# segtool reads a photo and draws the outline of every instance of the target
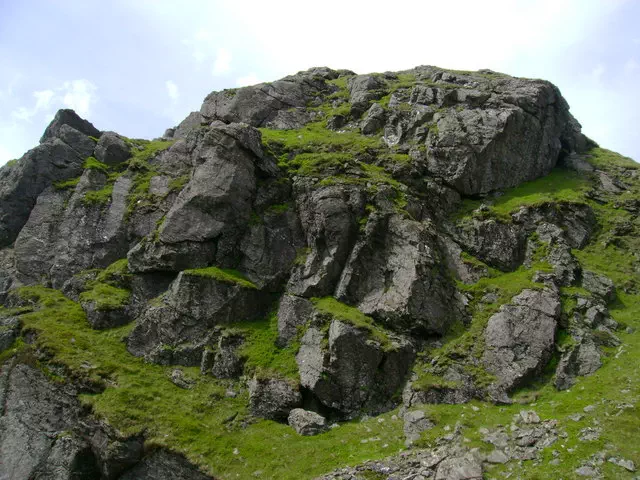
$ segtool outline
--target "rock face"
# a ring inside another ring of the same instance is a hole
[[[330,324],[327,341],[329,348],[324,348],[325,336],[321,331],[314,327],[309,328],[301,340],[301,345],[297,357],[301,385],[310,390],[323,405],[348,415],[362,409],[383,410],[388,399],[399,387],[403,381],[414,354],[412,346],[408,342],[390,340],[387,346],[370,340],[367,332],[340,321],[334,319]]]
[[[632,213],[633,172],[604,173],[582,158],[591,145],[556,87],[546,81],[521,79],[488,71],[458,73],[424,65],[404,72],[358,75],[350,71],[315,68],[269,83],[209,94],[200,109],[153,141],[129,139],[114,132],[102,132],[70,110],[59,110],[36,147],[0,169],[0,303],[0,358],[6,359],[0,381],[0,478],[124,478],[207,478],[187,460],[201,454],[186,450],[186,458],[161,448],[145,448],[143,436],[124,438],[80,407],[77,393],[116,387],[120,366],[104,362],[105,351],[84,362],[77,353],[126,334],[117,328],[132,322],[125,339],[127,351],[162,372],[168,388],[192,399],[209,390],[211,397],[197,404],[197,416],[221,402],[245,402],[221,428],[250,428],[256,417],[287,423],[300,435],[316,435],[328,429],[327,424],[392,410],[403,400],[407,408],[423,403],[463,403],[475,398],[509,402],[507,395],[542,372],[556,347],[556,329],[562,328],[573,341],[557,347],[561,354],[554,383],[563,390],[601,366],[600,346],[618,346],[623,338],[605,306],[616,298],[616,287],[633,296],[637,289],[635,278],[619,286],[605,276],[582,268],[579,253],[599,232],[594,201],[613,206],[612,196],[623,198]],[[595,188],[576,201],[556,201],[554,186],[538,201],[528,201],[504,213],[501,190],[546,176],[558,163],[593,174]],[[466,449],[452,447],[425,460],[424,478],[482,478],[482,462]],[[421,409],[403,415],[408,446],[434,424]],[[629,221],[604,240],[618,246],[633,244],[634,224]],[[513,290],[492,279],[503,274],[527,286],[504,305]],[[68,385],[53,384],[30,364],[68,379]],[[36,325],[28,314],[46,306],[54,312]],[[123,418],[132,431],[147,431],[133,419]],[[191,371],[174,367],[199,367],[203,376],[194,381]],[[502,463],[506,452],[494,451],[491,462]],[[472,212],[465,207],[479,198],[484,203]],[[560,315],[561,296],[568,310]],[[113,406],[127,418],[126,407]],[[394,471],[414,475],[403,466]],[[74,321],[69,331],[59,324]]]
[[[510,304],[501,307],[500,311],[490,318],[484,334],[486,345],[483,361],[488,371],[497,377],[496,386],[499,390],[510,391],[541,371],[551,357],[553,350],[558,319],[560,312],[560,302],[558,294],[550,290],[527,290],[513,298]]]

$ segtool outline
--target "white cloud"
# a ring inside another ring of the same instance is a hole
[[[236,86],[241,87],[253,85],[260,83],[260,81],[254,72],[252,72],[248,74],[248,75],[240,77],[236,79]]]
[[[98,88],[92,83],[85,79],[80,79],[71,81],[65,82],[62,88],[62,101],[63,105],[76,111],[81,116],[86,116],[90,113],[92,104],[96,102],[95,92]]]
[[[35,104],[31,108],[23,106],[19,107],[11,113],[12,118],[19,121],[30,121],[35,116],[49,107],[54,96],[55,95],[53,90],[45,90],[41,91],[36,91],[31,94],[35,99]]]
[[[168,79],[165,83],[168,95],[173,102],[177,102],[180,96],[180,93],[177,85],[172,81]]]
[[[630,58],[624,65],[624,71],[628,73],[632,73],[636,72],[640,70],[640,65],[634,58]]]
[[[227,73],[231,70],[231,65],[232,55],[230,51],[225,48],[221,47],[217,49],[216,59],[213,66],[212,72],[214,76],[218,76]]]

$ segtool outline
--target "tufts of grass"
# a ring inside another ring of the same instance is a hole
[[[368,333],[372,339],[380,344],[384,350],[388,350],[393,349],[393,345],[385,330],[376,324],[374,320],[357,309],[341,302],[332,297],[324,297],[322,298],[312,298],[312,302],[317,310],[337,320],[340,320]]]
[[[115,310],[124,306],[130,302],[131,292],[127,290],[113,286],[109,284],[100,282],[92,282],[91,289],[80,294],[80,298],[81,302],[94,302],[97,310],[104,311]]]
[[[505,191],[503,195],[493,200],[489,206],[491,215],[510,221],[510,214],[516,211],[523,206],[534,206],[552,202],[559,203],[585,203],[584,193],[590,188],[591,183],[589,179],[582,174],[557,166],[549,175],[523,184]],[[456,215],[459,218],[468,216],[483,203],[489,203],[485,200],[465,199]]]
[[[197,276],[215,279],[223,283],[241,286],[245,288],[255,289],[259,288],[254,283],[249,280],[239,271],[231,269],[223,269],[213,266],[202,268],[185,270],[183,274],[188,275]]]
[[[97,394],[82,394],[80,398],[100,418],[104,418],[124,435],[144,434],[149,445],[164,446],[185,454],[188,459],[219,479],[249,478],[259,469],[264,478],[277,478],[285,480],[310,479],[343,465],[386,456],[403,446],[402,419],[392,418],[392,412],[382,415],[383,423],[373,419],[343,423],[340,427],[315,437],[305,437],[294,434],[289,426],[266,420],[251,419],[247,412],[248,394],[240,383],[200,375],[197,368],[182,368],[186,376],[197,380],[194,388],[188,391],[177,387],[168,380],[173,367],[150,364],[129,354],[122,339],[129,333],[132,325],[104,331],[91,330],[80,306],[57,291],[39,287],[27,287],[20,290],[20,295],[37,310],[20,317],[26,328],[37,333],[36,345],[23,345],[24,349],[37,348],[49,352],[54,363],[66,366],[73,375],[85,377],[103,385],[105,389]],[[248,358],[261,358],[256,364],[267,364],[283,372],[292,366],[290,353],[279,353],[290,357],[287,361],[265,350],[252,351],[252,340],[273,339],[272,318],[260,324],[242,325],[249,333],[246,347]],[[227,388],[232,388],[239,393],[235,398],[225,397]],[[362,438],[376,438],[375,442],[361,442]],[[229,423],[224,422],[235,414],[237,419]],[[19,349],[17,343],[12,351]]]
[[[253,375],[270,377],[275,376],[287,378],[299,383],[299,373],[295,357],[300,346],[295,342],[283,348],[277,347],[276,342],[278,337],[277,314],[274,312],[265,319],[257,321],[248,321],[234,324],[234,329],[243,334],[245,340],[239,352],[245,361],[245,372]]]
[[[57,190],[68,190],[75,189],[78,184],[80,180],[80,177],[76,177],[71,179],[54,183],[54,188]]]
[[[104,205],[108,204],[111,200],[112,195],[113,191],[113,184],[109,183],[100,190],[95,190],[87,191],[84,195],[81,202],[88,206]]]
[[[92,169],[97,170],[103,172],[108,175],[109,171],[109,166],[98,160],[94,156],[90,156],[85,159],[83,166],[84,169]]]

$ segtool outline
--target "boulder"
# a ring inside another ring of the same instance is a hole
[[[293,386],[290,381],[276,378],[261,378],[255,377],[248,382],[250,401],[250,408],[253,415],[263,418],[279,421],[286,421],[291,411],[302,405],[302,397],[297,386]]]
[[[424,411],[420,410],[416,410],[414,411],[406,412],[404,415],[404,425],[403,429],[406,440],[405,443],[408,447],[421,438],[421,433],[432,428],[436,425],[426,416]]]
[[[489,320],[484,334],[485,348],[483,363],[488,372],[497,377],[494,387],[499,391],[509,391],[523,384],[541,371],[549,360],[553,352],[557,324],[561,309],[558,293],[548,289],[542,290],[534,290],[526,289],[512,299],[510,304],[504,305]]]
[[[474,455],[469,453],[461,457],[450,457],[446,458],[438,465],[435,477],[435,480],[482,480],[483,476],[483,472],[482,463]]]
[[[307,299],[293,295],[285,294],[281,299],[277,315],[278,319],[278,341],[280,345],[287,345],[298,333],[298,327],[302,327],[310,321],[314,311],[312,302]]]
[[[601,367],[602,363],[600,351],[593,341],[587,338],[563,353],[556,369],[554,386],[559,390],[565,390],[571,388],[575,383],[578,376],[587,376],[593,373]]]
[[[403,382],[414,357],[413,347],[407,342],[400,340],[390,340],[390,344],[384,346],[370,338],[368,333],[342,321],[331,320],[327,339],[322,331],[314,327],[309,327],[301,340],[301,345],[296,358],[299,368],[301,385],[306,388],[325,406],[336,410],[347,416],[365,410],[380,412],[392,407],[389,400]],[[326,341],[328,348],[324,346]]]
[[[614,300],[616,294],[614,285],[611,279],[602,274],[598,274],[594,272],[585,270],[582,274],[582,286],[591,293],[601,298],[606,302],[610,302]]]
[[[182,456],[164,449],[159,449],[151,452],[132,468],[119,477],[119,480],[212,480],[213,477],[206,475]]]
[[[258,318],[265,314],[271,298],[261,293],[248,282],[233,281],[233,277],[221,277],[222,271],[213,268],[218,275],[208,274],[204,271],[182,271],[171,284],[161,301],[150,304],[140,316],[127,340],[129,352],[137,356],[145,356],[148,360],[165,359],[164,351],[185,347],[194,351],[194,356],[188,355],[198,366],[204,348],[212,337],[214,326]]]
[[[217,378],[237,378],[242,374],[243,368],[243,361],[238,354],[238,350],[242,345],[245,339],[242,335],[223,333],[218,340],[215,353],[213,359],[213,364],[210,372]]]
[[[97,160],[109,166],[115,166],[127,160],[131,155],[130,147],[119,135],[114,132],[105,132],[100,138],[95,148],[95,156]]]
[[[366,135],[374,134],[382,128],[384,124],[385,120],[385,112],[382,106],[378,103],[374,103],[369,109],[366,114],[366,115],[361,124],[361,132]]]
[[[328,429],[328,426],[325,418],[321,415],[317,413],[299,408],[294,408],[289,414],[288,419],[288,423],[299,435],[306,436],[313,436],[322,433]]]

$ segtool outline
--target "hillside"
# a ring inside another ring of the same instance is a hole
[[[639,464],[640,328],[640,167],[633,161],[599,147],[584,135],[557,87],[546,81],[517,78],[490,71],[450,71],[428,66],[401,72],[364,75],[318,67],[268,84],[210,93],[199,110],[151,142],[100,130],[71,110],[60,110],[35,148],[0,169],[0,425],[0,479],[170,479],[243,478],[312,479],[634,478]]]

